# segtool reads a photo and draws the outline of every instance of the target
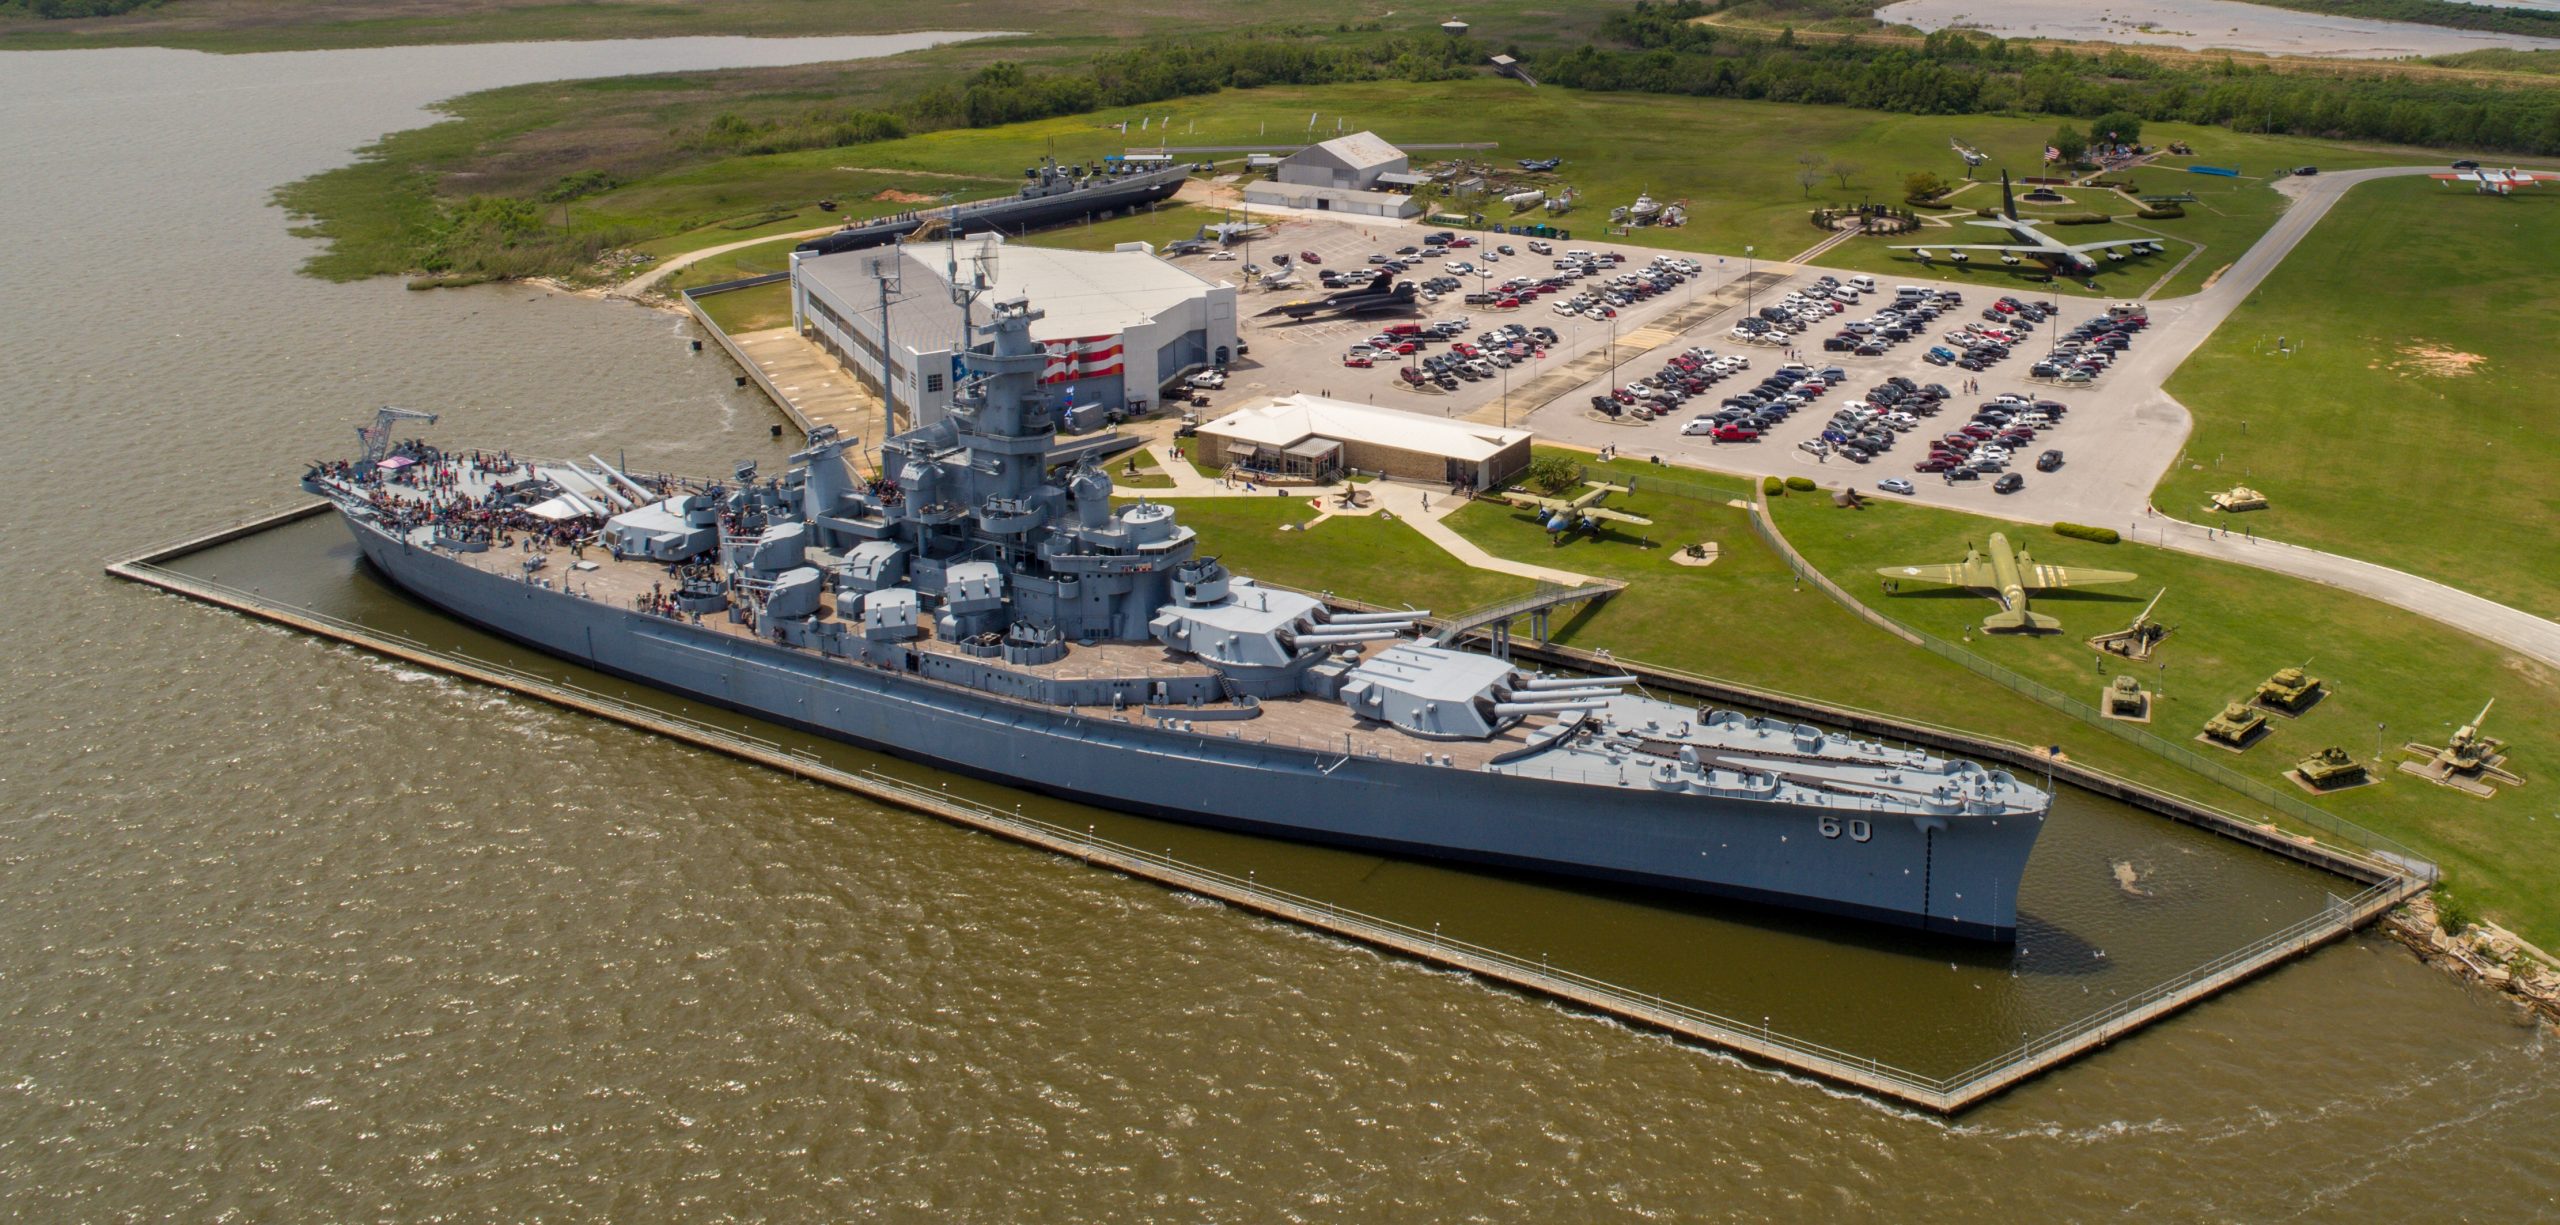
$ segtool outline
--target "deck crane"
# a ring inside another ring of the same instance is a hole
[[[355,427],[364,448],[364,462],[368,467],[380,463],[389,449],[393,424],[402,421],[419,421],[433,425],[438,419],[436,414],[386,405],[379,408],[372,425]]]

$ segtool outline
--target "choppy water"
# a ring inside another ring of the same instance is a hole
[[[671,42],[222,57],[143,51],[0,57],[0,587],[14,613],[0,716],[0,1206],[18,1219],[741,1218],[1328,1220],[1951,1217],[2213,1219],[2551,1215],[2560,1082],[2547,1040],[2378,940],[2338,947],[1948,1125],[743,767],[103,579],[100,558],[294,497],[285,477],[384,400],[453,412],[448,428],[539,452],[629,448],[636,462],[710,470],[771,449],[768,411],[658,314],[505,288],[423,294],[294,278],[304,248],[263,201],[273,185],[328,166],[441,95],[506,81],[746,61],[746,49]],[[1208,840],[1183,845],[1517,942],[1555,937],[1600,969],[1677,988],[1730,990],[1692,968],[1725,960],[1803,1000],[1799,1027],[1944,1034],[1951,1014],[2007,1026],[2006,1004],[1969,1011],[1907,951],[1456,873]],[[2038,859],[2058,879],[2133,854],[2227,908],[2210,926],[2170,906],[2127,923],[2082,889],[2056,925],[2133,951],[2279,921],[2319,889],[2289,869],[2261,869],[2095,811]],[[2052,1014],[2072,980],[2047,972],[2009,1000]],[[2003,992],[2002,968],[1967,957],[1949,981]]]

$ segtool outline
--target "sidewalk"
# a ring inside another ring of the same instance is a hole
[[[1385,511],[1413,528],[1427,540],[1469,567],[1540,581],[1572,586],[1599,584],[1602,580],[1570,571],[1511,560],[1492,555],[1441,522],[1470,501],[1441,489],[1380,479],[1358,487],[1372,498],[1372,506],[1352,511],[1328,509],[1325,517],[1370,515]],[[1201,475],[1187,459],[1176,459],[1171,444],[1159,442],[1143,448],[1161,470],[1175,482],[1172,489],[1122,489],[1120,495],[1159,498],[1234,497],[1270,498],[1275,486],[1251,491]],[[1308,488],[1291,492],[1331,503],[1333,491]]]
[[[2560,667],[2560,624],[2406,572],[2322,551],[2246,535],[2232,536],[2165,516],[2143,517],[2128,539],[2280,573],[2355,592],[2460,630],[2555,667]]]

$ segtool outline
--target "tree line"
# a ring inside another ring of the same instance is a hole
[[[2292,74],[2230,60],[2204,68],[2172,64],[2120,51],[2086,55],[1953,31],[1933,32],[1917,47],[1846,39],[1799,43],[1790,32],[1761,36],[1702,26],[1690,20],[1713,10],[1700,0],[1642,1],[1604,21],[1599,37],[1613,46],[1587,44],[1530,58],[1530,68],[1542,82],[1573,88],[1852,106],[1909,114],[2036,112],[2081,118],[2122,112],[2145,120],[2219,126],[2233,130],[2535,154],[2560,153],[2560,91],[2408,78],[2345,78]]]

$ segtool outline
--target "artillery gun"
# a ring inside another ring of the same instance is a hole
[[[2492,698],[2475,718],[2458,729],[2446,746],[2438,747],[2415,742],[2404,743],[2403,751],[2425,760],[2400,762],[2398,770],[2484,798],[2496,795],[2492,782],[2521,787],[2526,780],[2506,767],[2505,742],[2482,731],[2494,702]]]
[[[2226,705],[2222,711],[2208,721],[2198,739],[2234,751],[2244,751],[2268,731],[2266,716],[2248,703],[2234,702]]]
[[[2163,587],[2126,629],[2096,636],[2086,640],[2092,648],[2130,660],[2141,661],[2149,659],[2153,651],[2172,631],[2173,627],[2164,627],[2152,619],[2152,613],[2166,592]]]

